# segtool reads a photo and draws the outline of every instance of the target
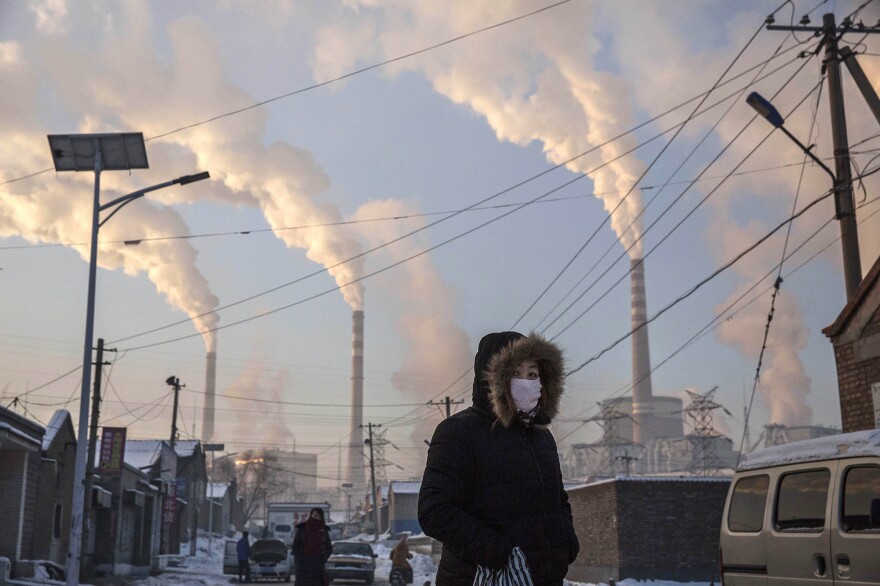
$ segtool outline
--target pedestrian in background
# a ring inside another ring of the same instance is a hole
[[[251,582],[250,567],[250,563],[251,549],[249,541],[249,534],[246,530],[237,544],[238,574],[239,582]]]
[[[324,565],[332,552],[332,544],[328,528],[325,523],[323,510],[319,508],[312,508],[309,517],[305,522],[296,525],[296,531],[292,546],[295,564],[296,584],[300,586],[322,586],[329,583],[329,579],[325,581]]]
[[[409,559],[413,559],[413,554],[411,553],[407,542],[408,534],[404,532],[399,541],[391,551],[389,556],[391,561],[392,573],[398,571],[403,578],[404,583],[409,584],[413,582],[413,571]]]
[[[547,426],[558,413],[564,380],[564,363],[561,349],[534,332],[528,337],[516,332],[503,332],[484,335],[476,352],[472,406],[438,424],[430,445],[418,503],[418,520],[425,533],[444,544],[436,578],[437,586],[473,586],[479,569],[481,577],[526,561],[530,575],[520,583],[540,585],[561,585],[570,564],[578,554],[579,544],[573,526],[571,508],[563,486],[556,443]]]

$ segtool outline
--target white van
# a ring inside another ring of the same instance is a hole
[[[880,585],[880,430],[871,430],[791,443],[756,451],[743,457],[730,488],[725,506],[720,535],[720,557],[722,584],[730,586],[785,584],[823,584]]]

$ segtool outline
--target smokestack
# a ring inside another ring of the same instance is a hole
[[[205,391],[203,414],[202,433],[202,437],[203,441],[208,441],[212,439],[214,431],[215,393],[216,365],[216,353],[213,351],[208,351],[206,358],[206,368]]]
[[[646,445],[654,437],[653,404],[648,336],[645,285],[643,258],[631,259],[632,329],[632,350],[633,400],[632,409],[634,421],[633,440],[636,444]]]
[[[362,487],[366,485],[365,476],[363,431],[361,426],[363,422],[363,353],[364,331],[364,312],[356,309],[353,313],[352,349],[351,424],[351,441],[348,456],[347,481],[357,487]]]

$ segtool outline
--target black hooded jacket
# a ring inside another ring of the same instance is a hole
[[[546,426],[558,412],[564,377],[563,357],[558,347],[536,334],[526,337],[514,331],[488,334],[481,341],[475,359],[473,406],[445,420],[437,426],[430,446],[418,504],[419,523],[426,534],[442,542],[443,550],[436,579],[437,585],[472,586],[477,565],[497,569],[505,565],[514,545],[524,550],[535,585],[561,584],[580,547],[573,528],[571,509],[562,483],[556,443]],[[539,412],[528,426],[519,419],[509,391],[511,378],[518,363],[530,357],[538,361],[542,386]]]

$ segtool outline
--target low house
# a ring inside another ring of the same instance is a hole
[[[722,515],[730,478],[680,477],[619,477],[567,490],[581,552],[569,569],[567,580],[579,582],[606,582],[628,578],[640,580],[654,579],[684,582],[717,580],[719,535]]]
[[[215,534],[222,534],[244,530],[244,510],[240,499],[237,495],[237,486],[234,480],[229,483],[209,483],[203,512],[201,516],[200,528]]]
[[[842,427],[843,433],[873,429],[880,424],[880,258],[878,258],[834,323],[822,330],[832,341],[837,368]]]
[[[183,505],[177,495],[177,455],[168,442],[163,440],[133,440],[129,439],[125,442],[124,461],[124,470],[138,476],[136,484],[144,489],[144,494],[155,495],[155,503],[144,503],[153,507],[151,514],[158,518],[158,525],[151,535],[154,545],[151,555],[162,554],[178,554],[180,530],[178,520],[178,512]],[[131,485],[132,479],[127,479],[124,487],[119,485],[119,478],[115,476],[102,475],[100,485],[113,493],[115,505],[121,490],[141,490]]]
[[[389,528],[393,536],[406,531],[413,535],[423,533],[418,521],[418,497],[421,483],[417,481],[392,481],[389,487],[388,496]]]
[[[42,452],[42,442],[45,430],[42,426],[8,409],[0,407],[0,518],[3,529],[0,533],[0,557],[7,557],[14,563],[22,559],[32,559],[37,530],[37,517],[36,512]]]
[[[104,474],[97,479],[98,487],[109,494],[109,506],[94,507],[94,523],[92,560],[94,571],[97,575],[116,575],[145,574],[150,570],[153,557],[159,549],[162,493],[158,484],[154,484],[146,473],[128,462],[128,457],[119,474]]]
[[[179,500],[185,503],[178,512],[179,543],[189,543],[190,552],[194,551],[197,530],[201,524],[199,516],[203,511],[205,505],[207,478],[205,455],[200,440],[176,440],[174,448],[177,456],[176,495]]]
[[[37,520],[32,559],[52,561],[64,567],[68,554],[76,452],[76,437],[70,413],[65,410],[59,410],[53,415],[46,428],[42,439],[39,481],[36,512]]]

